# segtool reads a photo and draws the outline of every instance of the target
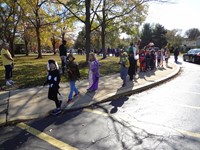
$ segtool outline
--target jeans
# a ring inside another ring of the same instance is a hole
[[[78,91],[75,85],[75,82],[77,81],[70,81],[70,92],[68,98],[68,99],[72,99],[73,95],[73,93],[74,91],[77,95],[78,93]]]
[[[175,61],[177,64],[178,60],[178,56],[176,55],[174,55]]]
[[[66,65],[66,56],[61,56],[61,60],[62,72],[64,73]]]
[[[8,80],[12,77],[12,65],[7,65],[3,66],[5,67],[5,79]]]

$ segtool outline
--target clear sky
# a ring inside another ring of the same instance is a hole
[[[184,30],[181,32],[185,33],[185,31],[192,28],[196,28],[200,29],[200,0],[173,0],[176,2],[172,4],[166,4],[151,3],[149,8],[149,12],[147,18],[145,22],[148,23],[158,23],[164,26],[165,28],[170,30],[175,29],[180,29]]]

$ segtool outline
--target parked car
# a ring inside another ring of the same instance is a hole
[[[186,53],[183,55],[183,60],[186,61],[190,61],[194,63],[196,62],[200,62],[200,49],[192,49],[190,50]]]

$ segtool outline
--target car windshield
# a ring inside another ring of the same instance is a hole
[[[194,50],[194,52],[195,54],[200,53],[200,49],[196,50]]]

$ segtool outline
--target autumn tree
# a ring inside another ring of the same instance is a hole
[[[185,34],[190,40],[196,40],[198,36],[199,38],[200,34],[200,30],[197,28],[192,28],[188,30],[187,30]]]
[[[91,26],[94,20],[94,18],[95,14],[92,14],[91,11],[91,0],[86,0],[82,1],[76,0],[71,0],[67,1],[61,0],[56,0],[58,3],[63,5],[67,11],[69,11],[71,14],[73,16],[79,21],[84,24],[85,28],[86,35],[85,33],[86,40],[85,44],[86,52],[86,62],[87,62],[89,57],[89,53],[91,49],[90,41],[91,35],[90,37],[91,30]]]
[[[181,30],[177,29],[172,29],[174,30],[167,30],[166,37],[168,43],[170,43],[170,45],[174,47],[178,47],[182,44],[183,38],[181,35]]]
[[[16,2],[16,0],[5,0],[2,2],[1,0],[0,5],[0,37],[2,41],[10,43],[9,44],[11,53],[14,57],[14,45],[15,35],[17,31],[17,27],[20,20],[21,15],[21,11],[18,6]]]
[[[98,18],[101,28],[101,33],[102,43],[103,55],[104,59],[106,57],[105,48],[106,50],[105,46],[106,32],[110,32],[107,30],[109,26],[118,25],[118,29],[121,29],[121,31],[126,33],[130,35],[133,35],[138,27],[144,20],[144,16],[146,11],[145,7],[146,6],[142,4],[147,1],[130,0],[132,1],[121,1],[113,0],[115,1],[102,0],[102,9],[100,10],[102,13],[101,15],[98,10],[96,14],[97,16],[97,20]]]
[[[28,19],[29,23],[29,25],[28,23],[29,28],[34,28],[36,33],[37,39],[37,45],[38,57],[36,58],[42,58],[41,45],[41,36],[42,28],[44,28],[60,20],[59,16],[55,16],[54,13],[50,13],[49,9],[53,8],[52,7],[50,4],[51,2],[47,0],[22,0],[24,1],[19,1],[18,3],[23,11],[24,16]]]

